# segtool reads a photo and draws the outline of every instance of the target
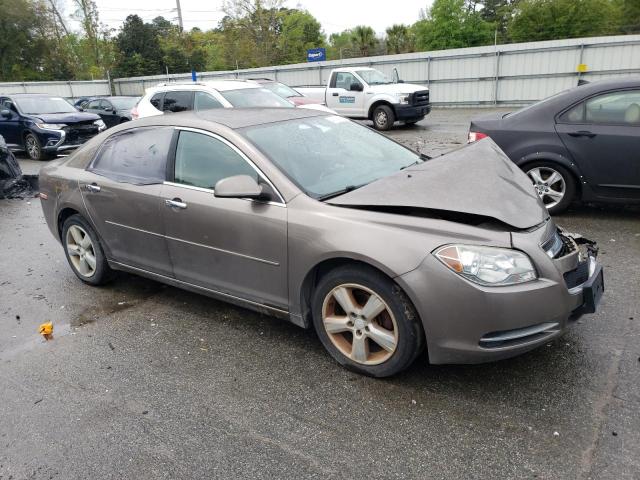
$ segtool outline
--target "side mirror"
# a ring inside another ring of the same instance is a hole
[[[351,83],[350,87],[350,91],[359,91],[359,92],[363,91],[363,85],[357,82],[353,82],[355,83]]]
[[[254,178],[248,175],[236,175],[219,180],[214,187],[214,193],[215,197],[226,198],[252,198],[257,199],[264,198],[265,194],[262,186],[258,184]]]
[[[108,113],[113,113],[114,111],[114,109],[110,107],[108,107],[103,110]]]
[[[8,109],[3,109],[1,110],[0,111],[0,116],[2,116],[4,118],[10,118],[12,115],[10,110]]]

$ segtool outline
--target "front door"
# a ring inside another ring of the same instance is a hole
[[[559,117],[556,129],[567,149],[598,196],[623,199],[630,198],[640,198],[640,90],[623,90],[598,95],[580,103]]]
[[[129,130],[115,135],[105,142],[98,154],[79,182],[85,204],[96,229],[107,248],[110,259],[123,264],[167,276],[172,276],[172,268],[163,229],[163,203],[160,196],[163,182],[166,175],[166,161],[174,131],[173,127],[154,127]]]
[[[334,72],[331,78],[326,94],[326,103],[328,107],[343,115],[352,116],[366,116],[363,111],[364,99],[364,94],[362,90],[364,87],[363,83],[353,74],[349,72]]]
[[[4,116],[0,116],[0,135],[2,135],[7,145],[11,148],[20,148],[22,143],[21,134],[21,124],[20,117],[13,102],[8,98],[0,98],[0,110],[8,110],[10,115]]]
[[[100,112],[99,114],[108,128],[119,124],[120,117],[117,115],[117,111],[111,103],[107,100],[102,99],[100,103]]]
[[[247,199],[215,198],[213,188],[218,180],[235,175],[248,174],[262,182],[263,177],[241,152],[223,138],[204,132],[189,130],[181,130],[177,144],[172,182],[165,183],[162,191],[165,232],[176,279],[228,295],[284,310],[288,308],[287,273],[287,210],[283,202],[261,202]]]

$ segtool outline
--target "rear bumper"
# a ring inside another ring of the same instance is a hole
[[[417,106],[409,105],[395,105],[396,120],[407,120],[418,119],[422,118],[426,115],[431,112],[431,106],[427,104],[428,105],[421,105]]]
[[[539,276],[537,280],[519,285],[499,287],[484,287],[471,282],[451,272],[432,255],[428,255],[419,268],[395,279],[412,298],[422,320],[426,336],[430,363],[435,364],[469,364],[489,362],[516,356],[538,347],[560,336],[579,318],[585,313],[591,313],[595,310],[589,301],[590,295],[582,295],[602,269],[596,263],[591,275],[585,284],[569,290],[556,263],[539,249],[543,256],[537,256],[528,252],[537,268]]]

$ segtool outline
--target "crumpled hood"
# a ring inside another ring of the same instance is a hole
[[[421,85],[401,83],[394,83],[396,84],[372,85],[368,86],[367,89],[373,91],[377,93],[388,93],[392,94],[399,93],[408,94],[413,93],[419,91],[423,91],[428,90],[428,87]]]
[[[535,191],[530,180],[500,149],[489,137],[439,157],[405,169],[393,175],[380,179],[358,189],[332,199],[328,203],[336,205],[356,207],[410,207],[470,214],[493,218],[518,229],[526,229],[540,224],[548,218],[548,213]]]
[[[36,114],[30,115],[34,118],[40,119],[45,123],[52,123],[50,124],[61,123],[70,124],[101,119],[98,115],[90,113],[77,111],[79,112],[47,114]]]

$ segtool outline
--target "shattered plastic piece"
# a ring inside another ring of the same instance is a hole
[[[14,155],[8,148],[3,137],[0,134],[0,199],[5,198],[19,198],[34,197],[34,192],[30,182],[23,175],[19,165]]]
[[[39,328],[39,332],[46,340],[50,340],[53,339],[53,326],[52,322],[47,322],[42,324],[41,324]]]

